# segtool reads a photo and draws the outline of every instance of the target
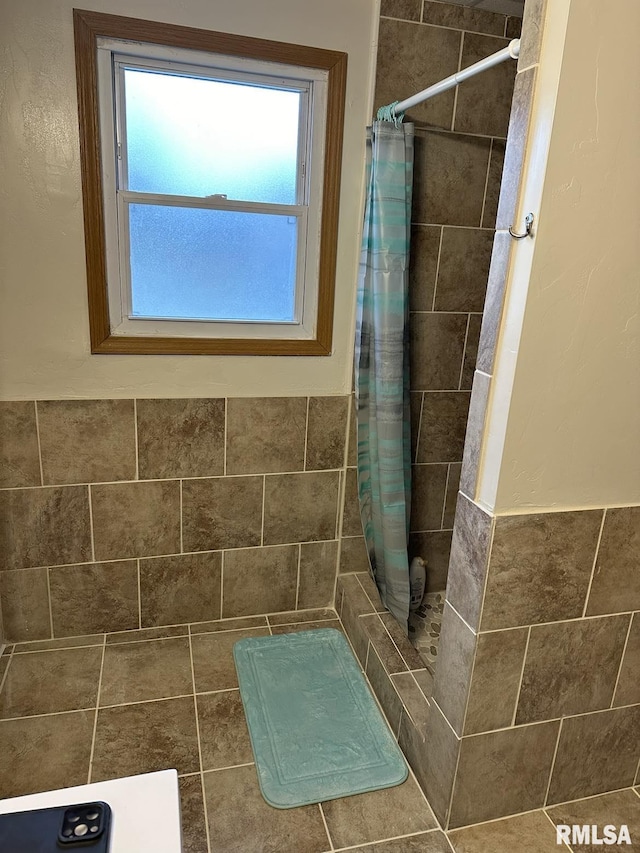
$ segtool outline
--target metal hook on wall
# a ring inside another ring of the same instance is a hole
[[[508,230],[510,235],[515,239],[519,240],[528,237],[533,237],[534,214],[531,212],[526,215],[525,221],[525,233],[519,234],[514,232],[511,225]]]

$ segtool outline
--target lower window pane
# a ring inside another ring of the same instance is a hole
[[[295,306],[297,218],[290,216],[136,204],[129,206],[130,260],[133,318],[155,317],[180,319],[280,321],[294,321]]]

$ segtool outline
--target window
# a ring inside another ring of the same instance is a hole
[[[343,53],[74,10],[90,321],[92,351],[98,353],[270,354],[323,355],[330,353],[331,343],[346,57]]]

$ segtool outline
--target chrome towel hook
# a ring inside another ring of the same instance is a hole
[[[525,221],[525,233],[521,234],[514,233],[512,226],[510,226],[508,230],[510,235],[515,239],[519,240],[529,236],[532,237],[533,235],[534,214],[531,212],[526,215]]]

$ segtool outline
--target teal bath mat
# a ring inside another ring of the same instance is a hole
[[[277,808],[290,808],[397,785],[405,780],[408,772],[405,760],[375,702],[344,636],[336,629],[319,629],[290,634],[243,639],[234,644],[234,657],[261,790],[266,802]]]

